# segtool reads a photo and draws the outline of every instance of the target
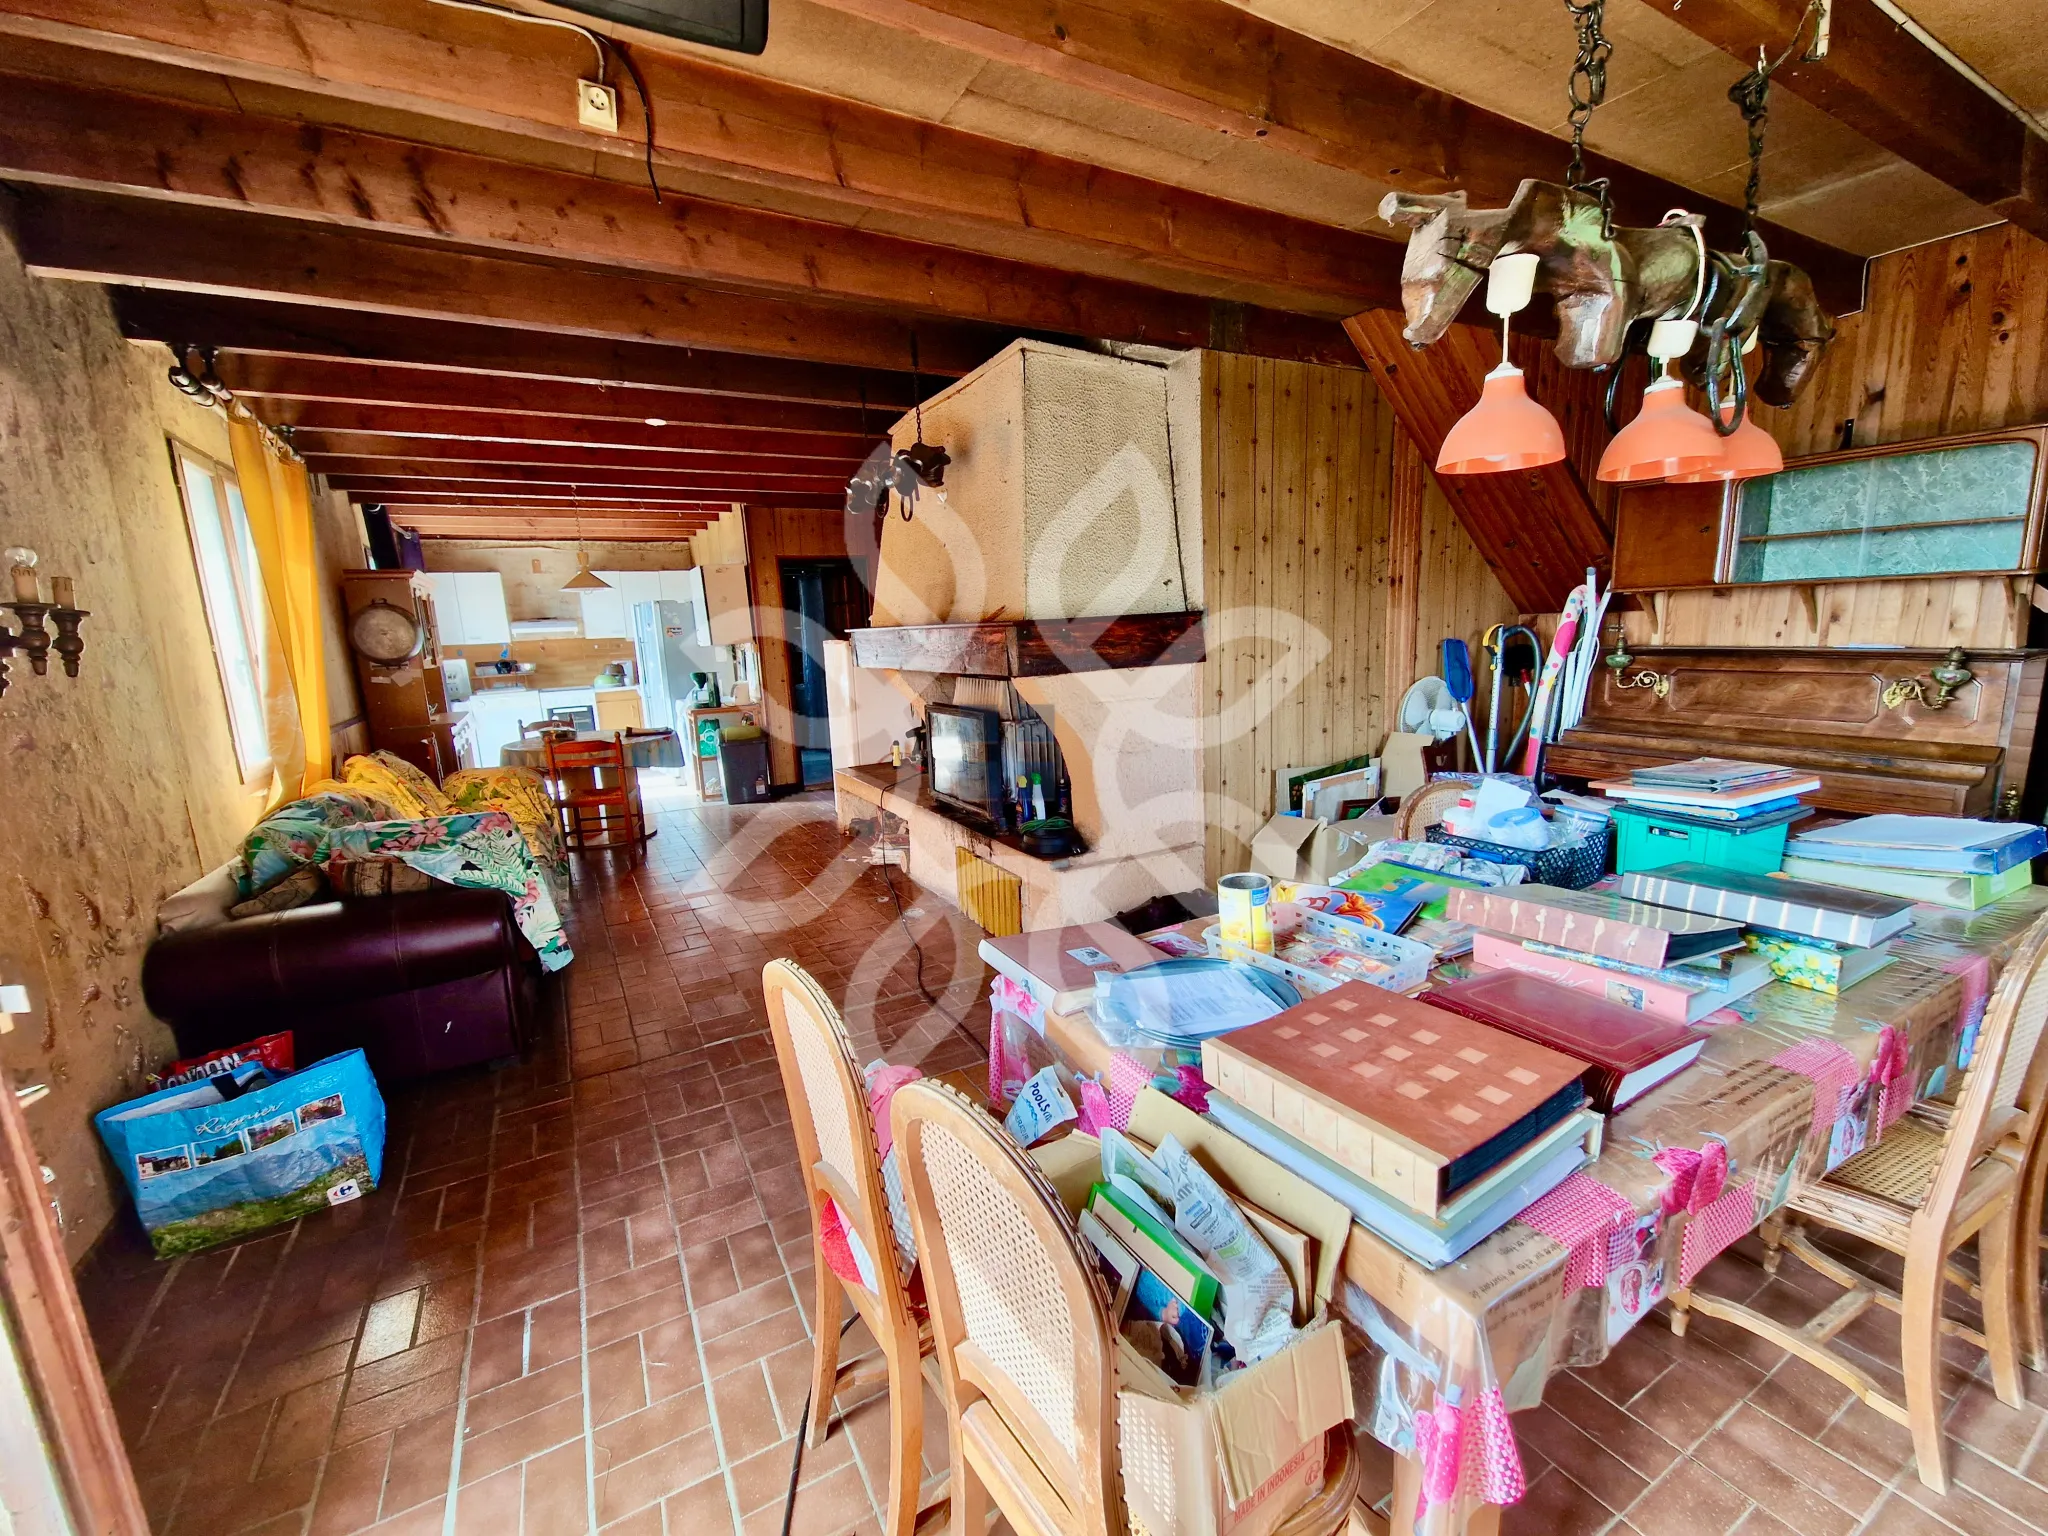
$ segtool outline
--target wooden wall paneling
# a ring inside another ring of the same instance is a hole
[[[1323,370],[1311,370],[1304,380],[1304,413],[1308,428],[1301,446],[1304,463],[1304,536],[1301,543],[1303,613],[1327,616],[1324,624],[1334,639],[1343,632],[1336,619],[1331,559],[1336,531],[1335,455],[1343,434],[1340,380]],[[1347,650],[1334,653],[1325,665],[1312,671],[1303,685],[1305,708],[1302,743],[1304,761],[1327,761],[1333,759],[1332,747],[1349,715],[1350,656]]]
[[[800,767],[790,721],[792,682],[786,643],[789,632],[783,608],[779,561],[787,559],[846,557],[843,511],[758,507],[746,508],[745,530],[762,696],[766,709],[772,783],[782,785],[800,782]]]
[[[1386,640],[1385,663],[1391,689],[1403,689],[1418,676],[1421,656],[1418,589],[1422,577],[1421,550],[1424,505],[1433,476],[1413,436],[1397,423],[1393,437],[1389,483],[1386,592],[1384,614]],[[1396,690],[1389,697],[1389,710],[1399,699]]]
[[[1809,618],[1804,587],[1767,586],[1676,591],[1664,595],[1665,625],[1659,639],[1652,610],[1642,609],[1621,614],[1630,645],[1811,647],[1869,646],[2019,648],[2026,642],[2027,612],[2006,578],[1960,577],[1905,581],[1820,585],[1813,589],[1818,626]]]

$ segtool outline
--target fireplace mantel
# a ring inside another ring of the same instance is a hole
[[[854,629],[849,632],[854,658],[862,667],[983,677],[1012,678],[1196,663],[1205,658],[1205,641],[1200,611],[1060,620],[991,621]]]

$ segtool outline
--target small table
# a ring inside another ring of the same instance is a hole
[[[689,755],[700,800],[707,801],[726,798],[719,764],[719,733],[726,725],[759,725],[762,719],[760,706],[753,704],[726,704],[693,708],[687,710],[688,732],[691,748]]]

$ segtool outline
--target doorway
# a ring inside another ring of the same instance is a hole
[[[865,596],[853,561],[842,557],[779,561],[790,686],[792,737],[797,750],[801,781],[807,786],[831,783],[829,711],[822,641],[846,638],[850,628],[861,621]]]

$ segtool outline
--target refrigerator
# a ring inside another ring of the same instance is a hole
[[[632,609],[632,629],[646,728],[654,729],[672,728],[687,736],[686,710],[695,685],[692,674],[701,671],[717,678],[722,699],[730,702],[735,672],[724,648],[698,641],[703,631],[693,605],[675,600],[639,603]]]

